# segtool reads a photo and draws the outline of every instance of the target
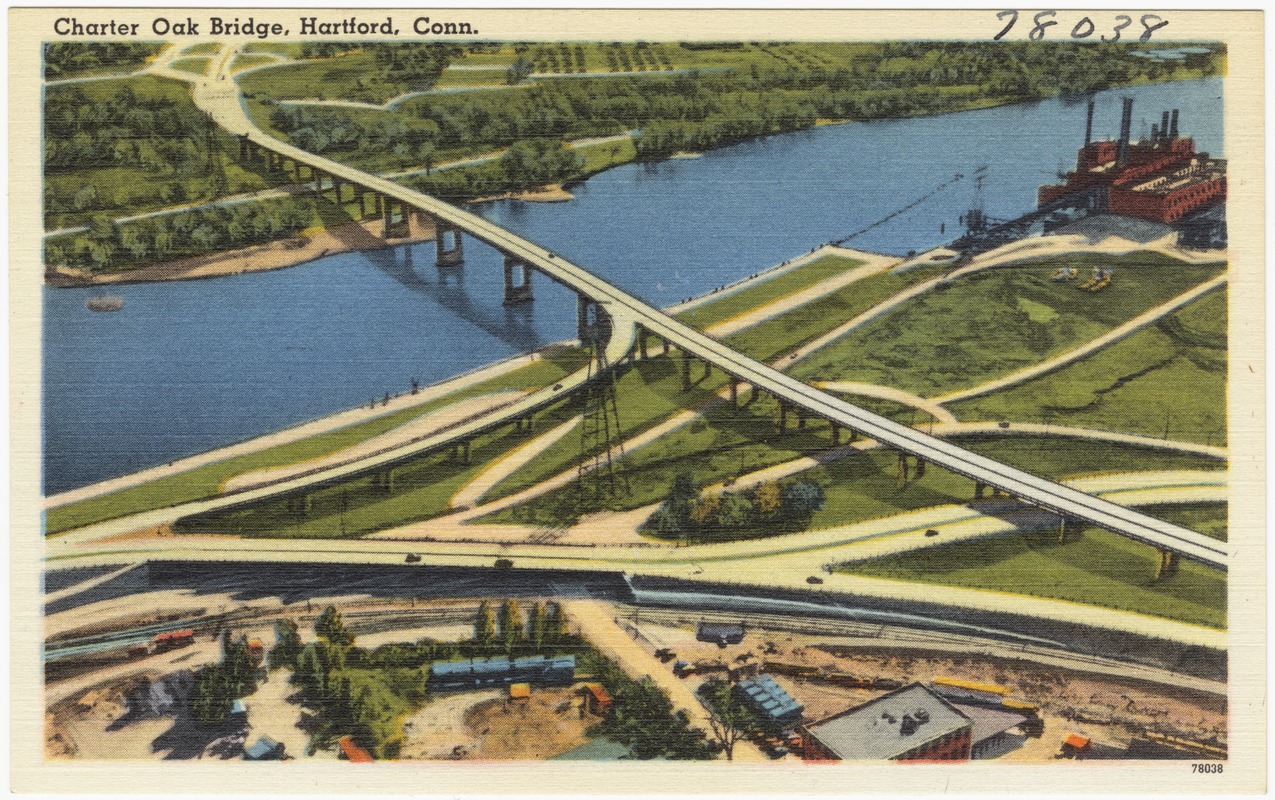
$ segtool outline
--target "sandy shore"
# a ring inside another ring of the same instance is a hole
[[[515,192],[508,192],[482,196],[466,201],[470,203],[492,202],[502,200],[518,200],[530,202],[563,202],[573,200],[575,196],[558,184],[552,184],[537,189]]]
[[[419,215],[410,215],[410,236],[387,241],[380,236],[382,222],[378,219],[356,222],[310,234],[241,249],[186,258],[117,273],[94,274],[72,268],[50,268],[45,275],[47,285],[61,287],[200,279],[287,268],[339,253],[377,249],[432,240],[435,235],[433,220],[422,220]]]

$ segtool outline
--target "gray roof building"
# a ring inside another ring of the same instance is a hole
[[[969,717],[919,683],[915,683],[843,712],[804,726],[809,739],[806,746],[808,760],[877,760],[910,759],[961,760],[969,758],[969,741],[974,722]]]

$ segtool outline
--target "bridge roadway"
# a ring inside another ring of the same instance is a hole
[[[830,395],[730,348],[546,249],[472,213],[380,177],[313,154],[267,135],[249,119],[229,69],[237,49],[223,47],[211,77],[195,83],[194,99],[223,128],[280,157],[394,199],[474,237],[600,305],[611,319],[624,318],[701,360],[795,408],[876,440],[881,444],[1005,492],[1070,519],[1100,527],[1144,543],[1223,570],[1227,569],[1228,546],[1207,536],[1019,470],[879,416]]]

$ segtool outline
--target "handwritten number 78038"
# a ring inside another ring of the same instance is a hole
[[[1083,16],[1075,22],[1070,32],[1070,38],[1076,40],[1088,39],[1097,33],[1100,40],[1104,42],[1115,42],[1121,40],[1123,31],[1133,24],[1133,18],[1123,14],[1113,15],[1110,22],[1109,33],[1099,33],[1099,26],[1088,16]],[[1033,26],[1028,34],[1028,40],[1037,41],[1046,38],[1048,29],[1059,24],[1056,11],[1048,10],[1035,13],[1031,19]],[[1144,14],[1138,19],[1143,29],[1138,39],[1141,43],[1150,40],[1154,32],[1168,25],[1169,21],[1155,14]],[[1006,10],[996,13],[997,20],[1007,21],[1003,28],[992,38],[997,42],[1010,33],[1019,20],[1020,14],[1018,10]]]

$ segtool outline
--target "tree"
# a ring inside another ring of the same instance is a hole
[[[756,513],[764,519],[772,518],[778,514],[782,507],[782,495],[778,483],[774,481],[767,481],[756,486],[751,493],[751,499]]]
[[[794,520],[807,520],[817,511],[823,507],[825,500],[824,490],[818,484],[808,480],[800,480],[784,488],[782,495],[785,516]]]
[[[527,623],[528,635],[534,652],[540,652],[545,644],[545,624],[544,609],[538,601],[529,610]]]
[[[496,626],[495,615],[486,600],[480,602],[475,618],[474,633],[474,641],[483,646],[489,645],[495,639]]]
[[[291,620],[284,619],[275,622],[275,644],[268,656],[268,664],[271,670],[286,667],[296,668],[299,656],[302,650],[302,645],[297,624]]]
[[[355,637],[344,624],[338,611],[332,606],[328,606],[315,623],[315,634],[335,646],[345,648],[354,646]]]
[[[714,680],[704,684],[698,692],[706,702],[710,732],[713,739],[720,744],[728,760],[733,760],[733,749],[738,740],[748,734],[752,727],[752,715],[748,708],[734,694],[730,685],[722,681]]]
[[[523,619],[516,600],[508,599],[501,606],[498,618],[500,636],[507,652],[516,644],[524,638]]]

